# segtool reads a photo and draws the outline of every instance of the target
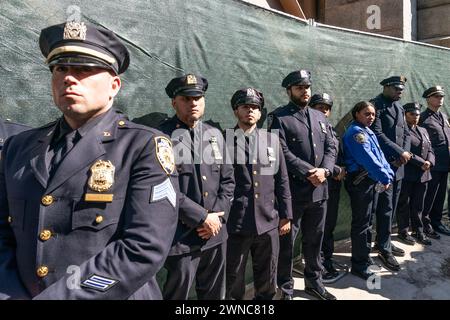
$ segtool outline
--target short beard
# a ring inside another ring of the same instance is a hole
[[[308,101],[304,102],[305,101],[300,100],[300,98],[296,98],[295,96],[291,95],[291,101],[297,105],[302,108],[306,106],[308,103]]]

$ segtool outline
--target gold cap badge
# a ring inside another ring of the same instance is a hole
[[[86,35],[87,29],[86,25],[82,22],[80,22],[70,21],[65,24],[64,30],[63,39],[68,40],[86,40]]]
[[[102,192],[106,191],[110,189],[114,182],[114,178],[115,168],[113,164],[109,161],[99,160],[92,165],[90,169],[91,171],[91,175],[88,181],[88,185],[90,189],[98,192]]]
[[[186,80],[186,84],[189,85],[193,85],[197,84],[197,80],[195,75],[189,74],[188,76],[187,74]]]

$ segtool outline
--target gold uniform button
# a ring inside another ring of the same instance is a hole
[[[46,195],[42,197],[41,202],[43,205],[47,206],[51,205],[54,201],[54,200],[53,196],[49,195]]]
[[[255,159],[253,159],[253,164],[256,164],[257,162],[257,160]]]
[[[8,223],[12,223],[12,217],[10,216],[9,215],[7,219]]]
[[[119,127],[120,126],[124,126],[125,125],[125,121],[121,120],[118,122]]]
[[[203,174],[202,179],[206,181],[207,179],[208,178],[204,175]]]
[[[256,193],[255,196],[256,199],[260,198],[259,197],[259,193]]]
[[[204,194],[204,197],[208,197],[209,192],[208,194],[208,192],[204,192],[203,196]]]
[[[40,266],[37,270],[36,272],[38,276],[38,277],[42,278],[48,275],[49,271],[48,267],[46,266]]]
[[[313,146],[316,147],[316,144],[314,142]]]
[[[256,181],[254,184],[255,187],[258,187],[259,185],[258,181],[257,183]]]
[[[52,232],[49,230],[44,230],[40,233],[39,237],[42,241],[46,241],[50,239],[52,235]]]
[[[95,218],[95,222],[98,224],[102,223],[103,221],[103,216],[99,215]]]
[[[257,175],[257,171],[255,169],[253,172],[253,175]]]

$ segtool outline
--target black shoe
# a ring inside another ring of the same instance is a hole
[[[399,264],[392,253],[381,253],[381,251],[378,255],[378,256],[386,268],[392,271],[398,271],[400,270],[400,266]]]
[[[402,232],[398,234],[397,238],[402,242],[408,245],[414,245],[415,243],[415,241],[413,237],[411,236],[406,232]]]
[[[418,239],[416,241],[421,244],[426,245],[431,245],[432,243],[430,239],[422,232],[414,232],[411,234],[414,238]]]
[[[450,236],[450,229],[446,226],[442,224],[441,224],[437,226],[433,226],[433,229],[437,232],[445,235]]]
[[[424,233],[427,237],[438,240],[439,239],[442,237],[435,231],[431,228],[427,229],[424,229]]]
[[[306,293],[315,297],[321,300],[336,300],[336,297],[330,293],[323,287],[318,287],[314,288],[310,287],[305,287],[305,293]]]
[[[280,300],[293,300],[293,295],[289,294],[283,292],[281,296]]]
[[[400,248],[395,246],[395,245],[391,243],[391,250],[393,255],[396,256],[401,257],[405,256],[405,252],[404,250]]]
[[[367,269],[363,270],[360,270],[352,268],[351,271],[352,274],[358,277],[364,279],[362,280],[366,280],[373,275],[374,275],[374,273]]]

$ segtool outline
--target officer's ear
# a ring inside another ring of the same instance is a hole
[[[112,73],[110,73],[111,75],[111,92],[110,99],[115,97],[119,91],[121,87],[121,81],[120,77]]]
[[[175,97],[171,99],[171,103],[174,110],[176,111],[177,109],[176,108],[176,104]]]

